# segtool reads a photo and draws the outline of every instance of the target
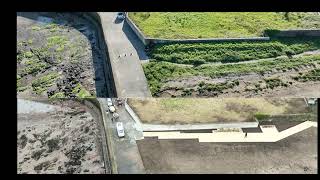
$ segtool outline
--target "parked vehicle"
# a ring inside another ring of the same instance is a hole
[[[123,124],[122,122],[117,122],[116,125],[118,137],[124,137],[125,135],[124,131]]]
[[[121,12],[117,13],[117,19],[122,20],[126,19],[125,18],[125,13],[124,12]]]
[[[113,120],[117,120],[119,118],[119,114],[117,113],[113,113],[112,121]]]
[[[114,106],[109,106],[109,111],[112,113],[114,113],[116,110]]]
[[[107,98],[107,104],[109,107],[113,105],[112,100],[111,98]]]

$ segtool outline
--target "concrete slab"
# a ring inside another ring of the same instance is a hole
[[[158,137],[158,139],[197,139],[201,142],[275,142],[283,139],[300,132],[311,127],[317,127],[317,122],[306,121],[302,123],[283,131],[279,132],[276,127],[272,125],[264,126],[260,126],[262,133],[245,133],[241,131],[239,132],[220,132],[214,131],[211,133],[180,133],[179,131],[169,132],[143,132],[143,137]]]

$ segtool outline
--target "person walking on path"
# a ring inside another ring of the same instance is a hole
[[[245,134],[245,139],[247,136],[247,131]]]

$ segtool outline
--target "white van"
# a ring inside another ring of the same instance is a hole
[[[125,136],[123,125],[123,123],[121,122],[117,122],[116,125],[118,137],[120,137],[120,138]]]
[[[107,104],[108,106],[112,106],[113,105],[112,100],[111,98],[107,98]]]

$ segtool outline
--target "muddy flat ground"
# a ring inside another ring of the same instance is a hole
[[[69,100],[51,102],[56,105],[49,108],[39,104],[19,102],[18,107],[18,117],[17,148],[17,161],[18,175],[23,173],[32,174],[36,173],[45,174],[87,173],[94,174],[109,173],[108,165],[105,167],[102,153],[101,140],[101,132],[98,126],[98,118],[95,114],[91,114],[85,106],[78,102]]]
[[[102,97],[107,96],[106,83],[104,71],[105,55],[101,46],[98,42],[99,34],[95,26],[88,20],[76,13],[50,13],[24,12],[22,13],[17,13],[17,93],[18,97],[27,98],[33,97],[37,98],[41,97],[48,98],[65,98],[81,97],[79,98],[94,96]]]
[[[275,143],[200,143],[196,140],[159,140],[155,138],[148,138],[137,141],[142,159],[147,173],[231,173],[265,173],[278,174],[287,173],[291,174],[294,173],[313,174],[318,172],[317,161],[318,157],[317,152],[317,128],[312,127],[308,129]]]

